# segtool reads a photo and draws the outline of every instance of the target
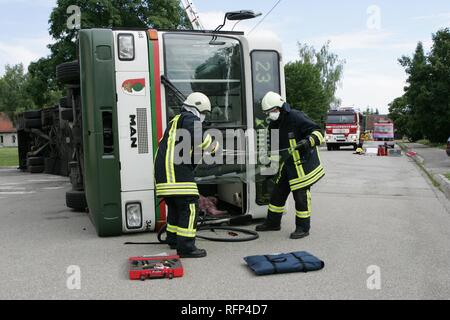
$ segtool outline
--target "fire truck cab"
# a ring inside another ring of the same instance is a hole
[[[356,150],[362,142],[361,137],[363,131],[364,116],[358,109],[350,108],[341,108],[341,109],[328,112],[326,122],[326,134],[325,138],[328,151],[339,150],[340,147],[351,146]]]

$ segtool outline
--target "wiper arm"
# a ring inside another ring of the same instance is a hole
[[[186,97],[170,80],[164,75],[162,75],[161,78],[161,83],[172,92],[177,100],[179,100],[180,104],[182,104],[185,102],[186,98]]]

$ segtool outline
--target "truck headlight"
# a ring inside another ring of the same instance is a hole
[[[118,37],[118,44],[119,58],[120,60],[129,61],[134,60],[135,55],[135,51],[134,38],[133,34],[119,34]]]
[[[352,141],[357,141],[357,135],[351,135],[350,138]]]
[[[142,211],[141,204],[139,203],[130,203],[126,205],[126,218],[127,228],[130,229],[138,229],[142,227]]]

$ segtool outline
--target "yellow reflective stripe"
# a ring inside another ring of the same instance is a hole
[[[323,171],[318,174],[318,175],[311,179],[303,183],[300,183],[295,185],[291,185],[291,191],[294,191],[307,187],[316,182],[325,175],[325,172]]]
[[[294,163],[297,173],[298,177],[300,178],[305,176],[305,175],[302,164],[299,162],[301,161],[300,154],[298,150],[295,150],[293,153]],[[297,143],[295,139],[291,139],[290,142],[290,144],[291,148],[295,149],[297,147]]]
[[[190,194],[199,195],[198,190],[190,189],[174,189],[172,190],[156,190],[156,193],[160,195],[164,194],[167,195],[186,194]]]
[[[313,147],[315,146],[315,141],[313,137],[310,137],[309,140],[312,148]]]
[[[314,135],[319,139],[320,143],[320,145],[324,143],[325,141],[324,137],[321,132],[317,131],[315,131],[311,134]]]
[[[195,204],[192,203],[189,205],[190,209],[190,215],[188,229],[191,230],[195,228],[193,227],[196,213],[196,211]]]
[[[179,189],[177,190],[157,190],[156,193],[157,196],[167,196],[174,195],[172,196],[181,195],[192,195],[199,196],[199,194],[198,190],[188,189]]]
[[[307,175],[301,178],[295,179],[289,181],[291,185],[294,184],[300,183],[305,181],[311,178],[321,170],[323,170],[323,168],[320,164],[318,167]]]
[[[178,227],[177,234],[179,236],[187,237],[192,238],[196,236],[196,230],[194,229],[190,229],[182,228]]]
[[[198,146],[204,150],[208,148],[210,146],[212,142],[212,138],[210,134],[207,134],[207,135],[203,142]]]
[[[174,160],[174,154],[176,135],[176,129],[178,121],[180,116],[178,114],[171,122],[172,124],[169,133],[167,144],[166,156],[165,163],[166,169],[167,183],[171,183],[175,182]]]
[[[285,209],[285,207],[281,207],[275,206],[271,204],[269,206],[269,211],[273,212],[274,213],[284,213]]]
[[[180,183],[175,183],[171,184],[158,184],[157,183],[156,188],[161,189],[172,189],[176,188],[189,189],[197,189],[197,184],[195,183],[188,183],[184,184]]]
[[[176,233],[177,233],[178,227],[176,226],[172,226],[174,225],[167,224],[167,227],[166,228],[167,232]]]
[[[307,211],[302,212],[300,211],[296,211],[296,216],[300,218],[307,218],[311,217],[312,210],[311,201],[311,194],[309,190],[307,190]]]

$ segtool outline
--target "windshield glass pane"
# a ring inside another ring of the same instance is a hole
[[[165,74],[172,84],[186,96],[193,92],[201,92],[208,96],[211,102],[212,108],[211,114],[207,116],[207,121],[218,124],[233,125],[243,125],[242,90],[242,75],[241,48],[238,40],[219,36],[215,40],[212,36],[179,34],[166,34],[164,38],[165,58]],[[169,90],[166,90],[166,100],[169,119],[180,112],[180,103]]]
[[[353,115],[330,115],[332,116],[328,116],[327,123],[328,124],[354,124],[355,122],[355,116]]]

